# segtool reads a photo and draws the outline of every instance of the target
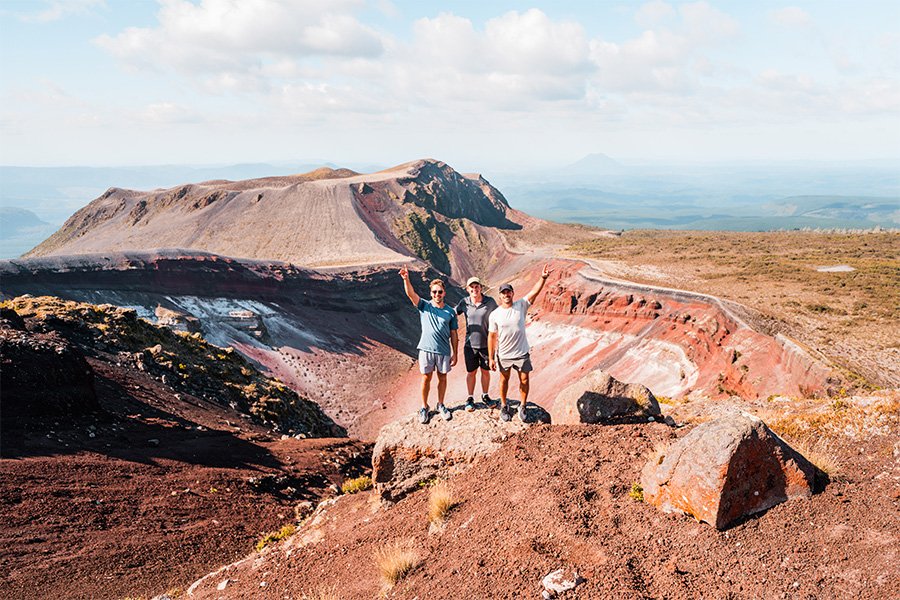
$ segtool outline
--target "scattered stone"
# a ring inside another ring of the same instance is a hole
[[[554,422],[566,424],[614,422],[638,422],[653,421],[656,416],[661,416],[659,404],[650,390],[643,385],[622,383],[599,369],[591,372],[575,383],[565,388],[556,398],[554,406],[559,414],[554,413]]]
[[[218,584],[216,589],[220,591],[225,590],[229,585],[229,584],[233,581],[227,578],[223,580]]]
[[[542,583],[544,590],[543,598],[553,598],[566,591],[573,589],[578,585],[586,581],[578,575],[577,571],[567,568],[560,568],[550,573],[543,578]],[[548,597],[546,593],[550,594]]]
[[[644,467],[641,480],[645,502],[655,505],[665,512],[685,512],[720,529],[724,529],[744,517],[767,509],[789,499],[811,496],[818,471],[811,463],[772,432],[759,418],[744,412],[735,412],[700,425]]]
[[[303,501],[296,504],[294,508],[295,518],[298,522],[303,520],[312,513],[315,509],[315,504],[310,501]]]
[[[152,438],[154,439],[148,439],[148,445],[152,447],[159,447],[160,443],[159,439]]]

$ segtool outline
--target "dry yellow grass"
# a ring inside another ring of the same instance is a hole
[[[266,535],[256,544],[256,549],[258,552],[263,550],[268,545],[286,538],[292,535],[296,532],[296,528],[292,523],[284,526],[277,532],[273,532]]]
[[[342,600],[340,595],[339,595],[335,586],[329,587],[323,586],[313,591],[305,592],[301,593],[301,600]]]
[[[364,475],[359,477],[347,480],[343,482],[341,489],[344,494],[351,494],[370,489],[373,482],[369,476]]]
[[[412,570],[420,561],[417,553],[410,542],[393,541],[377,549],[374,556],[378,570],[383,582],[387,586],[392,587]]]
[[[832,451],[830,444],[821,438],[816,440],[808,439],[789,442],[792,447],[796,450],[820,470],[825,473],[832,479],[841,473],[841,466],[838,460],[836,453]]]
[[[437,525],[442,523],[455,503],[452,491],[449,485],[446,481],[440,481],[431,487],[429,494],[428,511],[429,521]]]

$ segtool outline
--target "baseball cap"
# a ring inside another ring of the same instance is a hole
[[[506,284],[502,284],[499,288],[499,292],[502,293],[507,291],[512,292],[513,290],[513,286],[508,283],[504,283]]]
[[[468,279],[466,283],[466,287],[471,286],[469,285],[476,284],[483,285],[481,281],[478,277],[473,276]]]

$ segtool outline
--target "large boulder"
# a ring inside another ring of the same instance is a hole
[[[565,388],[556,398],[554,405],[554,422],[564,424],[643,421],[652,416],[657,417],[661,415],[659,404],[648,388],[639,384],[629,384],[621,382],[601,370],[594,370],[573,384]]]
[[[414,416],[386,424],[380,431],[373,452],[373,478],[376,490],[386,501],[396,501],[436,477],[446,477],[463,470],[477,458],[495,452],[508,437],[525,430],[530,424],[519,421],[515,416],[509,423],[499,420],[499,411],[481,409],[471,413],[456,409],[451,421],[444,421],[438,416],[434,416],[428,425],[421,425]],[[549,422],[549,415],[540,407],[528,405],[528,422]]]
[[[818,472],[812,464],[775,434],[759,418],[747,413],[738,411],[700,425],[665,451],[650,460],[643,470],[641,482],[644,500],[668,512],[682,511],[721,530],[749,515],[766,510],[789,499],[809,496],[813,493]]]

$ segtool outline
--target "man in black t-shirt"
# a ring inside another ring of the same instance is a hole
[[[467,374],[468,397],[465,404],[465,410],[470,412],[475,409],[474,394],[476,379],[476,370],[481,369],[482,402],[489,407],[494,405],[488,394],[490,382],[490,369],[488,351],[488,319],[491,312],[498,307],[494,299],[483,294],[483,285],[477,277],[470,277],[467,282],[466,288],[469,295],[460,300],[456,307],[456,315],[464,315],[466,320],[466,335],[464,347],[464,357]]]

